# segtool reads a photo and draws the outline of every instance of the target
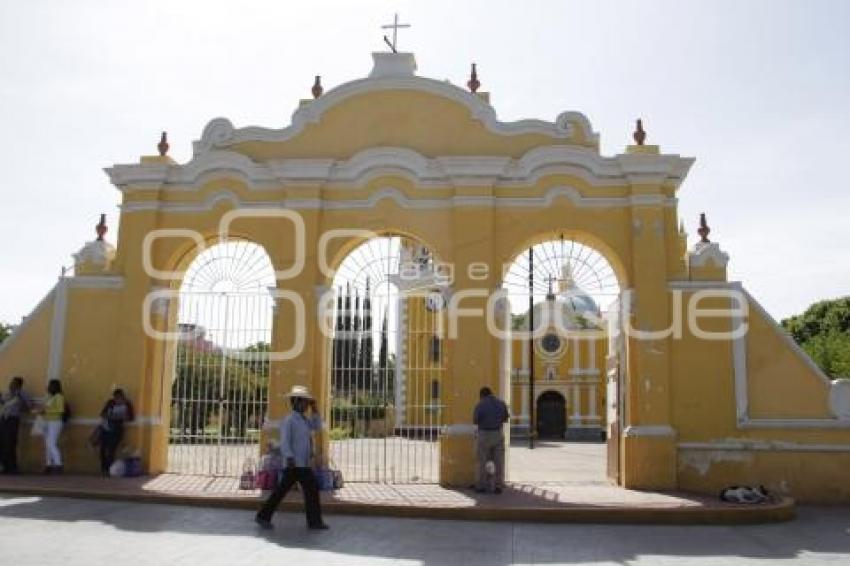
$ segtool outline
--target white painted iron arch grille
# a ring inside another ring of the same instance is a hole
[[[179,333],[171,384],[168,468],[170,472],[211,476],[238,476],[248,462],[256,463],[259,457],[259,439],[267,408],[270,367],[268,353],[272,338],[273,316],[273,298],[269,290],[275,287],[274,271],[269,256],[261,246],[247,241],[228,241],[208,248],[197,256],[188,268],[179,292],[178,329]]]
[[[397,236],[373,238],[358,247],[342,261],[334,276],[335,304],[334,333],[331,346],[332,360],[329,375],[329,399],[331,463],[342,471],[346,481],[402,483],[433,483],[439,480],[438,440],[444,409],[441,397],[446,371],[446,354],[443,340],[444,318],[441,286],[436,276],[434,258],[430,250],[416,240]]]

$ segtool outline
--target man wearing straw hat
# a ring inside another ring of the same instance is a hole
[[[304,497],[307,525],[309,529],[323,530],[329,527],[322,521],[318,485],[311,465],[312,449],[312,432],[321,429],[322,424],[315,400],[306,387],[295,385],[287,396],[290,400],[293,411],[282,422],[280,426],[281,451],[286,466],[281,481],[257,514],[255,520],[262,528],[269,529],[273,528],[271,518],[279,503],[296,482],[301,486]],[[304,416],[308,406],[311,410],[311,417]]]

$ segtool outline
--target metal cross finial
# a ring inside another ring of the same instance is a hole
[[[399,28],[409,28],[412,26],[409,24],[400,24],[397,12],[394,16],[394,20],[393,24],[381,25],[382,29],[393,29],[392,37],[392,41],[389,40],[385,34],[383,40],[384,38],[385,43],[389,46],[393,53],[397,53],[397,32]]]

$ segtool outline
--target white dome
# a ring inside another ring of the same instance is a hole
[[[534,304],[534,328],[549,327],[557,327],[567,329],[578,329],[596,326],[595,322],[600,315],[600,311],[595,301],[587,294],[578,289],[578,292],[566,293],[560,293],[556,295],[550,295],[543,301]],[[527,310],[525,318],[521,326],[524,331],[528,329]]]

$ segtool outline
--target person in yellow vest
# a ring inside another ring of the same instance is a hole
[[[45,474],[61,473],[63,469],[61,453],[58,447],[58,441],[62,428],[66,410],[64,397],[62,391],[61,382],[57,379],[51,379],[47,386],[47,397],[43,405],[38,412],[43,415],[46,425],[44,434],[46,463]]]

